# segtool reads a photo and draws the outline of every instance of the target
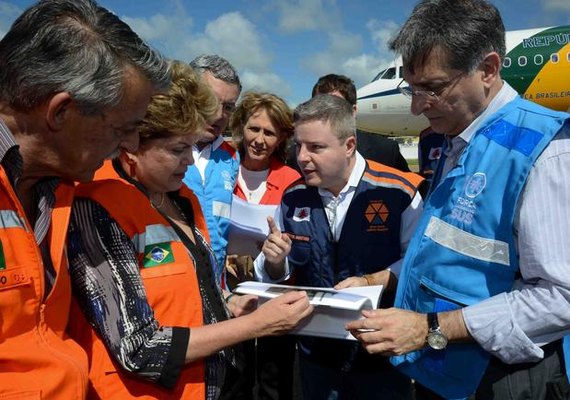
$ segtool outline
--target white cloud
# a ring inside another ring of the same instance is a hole
[[[368,21],[366,25],[371,37],[372,41],[375,45],[377,51],[381,54],[389,53],[388,43],[397,31],[399,27],[399,25],[392,21],[382,21],[374,19]]]
[[[0,1],[0,39],[4,36],[10,28],[15,19],[16,19],[24,10],[14,5],[4,1]]]
[[[191,17],[171,15],[156,14],[148,18],[141,18],[121,17],[135,32],[148,41],[163,41],[169,38],[174,38],[173,33],[178,32],[178,38],[180,38],[180,33],[191,30],[193,23],[193,21]]]
[[[326,30],[340,23],[340,19],[338,10],[335,0],[276,0],[274,4],[279,12],[279,26],[282,31],[289,33],[314,30]]]
[[[542,0],[542,3],[544,10],[548,11],[557,12],[570,12],[570,2],[567,0]]]
[[[203,31],[196,31],[192,18],[182,8],[174,15],[157,14],[148,18],[134,18],[124,17],[124,19],[134,30],[160,50],[165,56],[189,62],[200,54],[218,54],[229,60],[238,71],[248,70],[267,78],[272,57],[270,51],[264,48],[262,37],[258,32],[254,24],[238,12],[226,13],[207,23]]]
[[[271,72],[257,72],[246,70],[240,76],[244,88],[244,92],[252,90],[255,91],[265,91],[273,93],[281,97],[286,98],[290,96],[292,92],[291,86],[277,75]]]

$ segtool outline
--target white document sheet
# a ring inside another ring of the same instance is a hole
[[[358,287],[337,290],[330,288],[291,286],[248,281],[239,284],[234,291],[240,294],[251,294],[259,296],[260,303],[292,290],[305,290],[309,296],[310,302],[315,308],[315,312],[291,333],[301,335],[316,336],[352,340],[356,340],[344,327],[347,322],[362,318],[361,313],[362,309],[373,309],[377,307],[383,289],[383,285]]]
[[[278,218],[275,217],[277,205],[261,205],[249,203],[234,195],[233,194],[231,213],[231,223],[229,232],[228,247],[227,254],[250,255],[255,258],[258,254],[265,239],[269,233],[269,229],[267,221],[267,217],[272,216],[278,224]]]

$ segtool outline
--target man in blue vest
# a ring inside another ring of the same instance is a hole
[[[356,132],[352,106],[345,100],[337,96],[324,94],[316,96],[296,108],[294,115],[297,159],[305,180],[297,182],[286,190],[280,206],[282,232],[270,221],[271,233],[263,245],[264,265],[256,259],[256,273],[261,280],[272,281],[287,278],[293,270],[296,284],[304,286],[332,287],[352,276],[363,284],[387,284],[392,270],[397,270],[422,208],[422,201],[417,188],[422,179],[416,174],[403,172],[363,158],[356,150]],[[299,343],[301,384],[305,398],[313,400],[326,399],[411,399],[411,381],[394,369],[386,360],[381,363],[367,353],[354,341],[307,337],[299,337]],[[386,294],[382,299],[383,305],[389,307],[393,302],[393,296]]]
[[[205,216],[211,241],[211,245],[216,256],[217,264],[214,271],[219,282],[225,287],[224,268],[229,231],[229,221],[232,196],[236,182],[240,160],[238,152],[224,140],[222,134],[226,129],[242,88],[237,72],[227,60],[217,55],[200,55],[189,64],[211,88],[221,104],[220,114],[217,119],[210,124],[197,142],[193,147],[193,153],[194,163],[188,167],[184,180],[197,196]]]
[[[524,100],[499,76],[505,50],[504,27],[498,9],[484,0],[427,0],[419,3],[392,43],[392,48],[403,57],[405,82],[400,85],[401,91],[412,98],[412,113],[426,115],[434,130],[446,134],[446,142],[418,228],[408,248],[399,279],[395,308],[364,313],[366,318],[347,325],[369,352],[395,356],[390,360],[402,371],[445,398],[463,398],[475,393],[475,399],[566,398],[561,339],[570,332],[570,189],[570,114],[551,111]],[[356,331],[365,328],[373,331]]]

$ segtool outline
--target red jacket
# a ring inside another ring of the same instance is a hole
[[[266,191],[261,199],[259,204],[268,205],[276,205],[280,204],[284,190],[292,183],[299,179],[301,176],[298,172],[286,165],[274,157],[272,157],[270,162],[268,178],[266,184]],[[238,182],[233,193],[242,199],[247,201],[246,197]]]

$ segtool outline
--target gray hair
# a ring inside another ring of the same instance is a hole
[[[448,67],[468,73],[474,71],[489,52],[497,52],[502,60],[506,54],[505,41],[505,29],[499,12],[496,7],[484,0],[424,0],[417,5],[410,16],[390,44],[390,48],[402,56],[405,67],[413,74],[415,68],[423,65],[432,51],[444,50],[442,55],[447,57]]]
[[[25,111],[30,110],[45,102],[52,95],[59,92],[68,92],[86,115],[100,114],[105,108],[117,105],[122,99],[127,68],[132,67],[154,85],[157,90],[165,90],[171,81],[166,60],[138,37],[129,26],[112,13],[91,0],[42,0],[26,10],[13,24],[9,31],[0,42],[0,100],[6,102],[15,109]]]
[[[356,128],[352,105],[347,101],[340,97],[328,94],[318,94],[295,108],[293,118],[295,126],[304,123],[316,121],[327,122],[329,123],[335,136],[342,142],[349,137],[356,135]]]
[[[210,55],[202,54],[190,62],[190,65],[197,73],[202,74],[205,72],[209,72],[214,77],[227,83],[237,85],[240,93],[242,89],[242,86],[238,75],[235,69],[229,61],[222,57],[217,55]]]

